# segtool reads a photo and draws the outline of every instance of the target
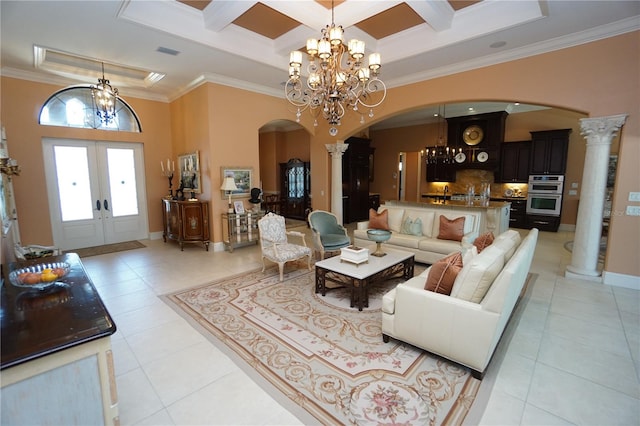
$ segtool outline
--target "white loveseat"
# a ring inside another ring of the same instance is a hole
[[[378,207],[378,214],[388,209],[388,223],[393,236],[383,245],[414,253],[416,262],[431,264],[453,252],[460,251],[471,245],[479,233],[480,219],[480,212],[459,211],[434,207],[427,205],[423,207],[385,204]],[[465,216],[463,241],[457,241],[438,239],[441,215],[451,220]],[[367,229],[369,229],[369,221],[358,222],[354,234],[354,245],[367,247],[373,244],[367,237]],[[420,235],[416,235],[401,233],[402,223],[408,218],[412,220],[420,219],[421,225]]]
[[[456,278],[450,296],[424,289],[429,270],[399,285],[384,295],[382,310],[382,330],[384,342],[388,342],[390,337],[403,341],[468,367],[472,370],[474,377],[482,378],[526,281],[536,246],[538,231],[534,227],[522,241],[517,231],[509,230],[497,237],[492,244],[470,259],[466,260]],[[485,283],[486,294],[476,301],[463,300],[465,291],[467,300],[479,295],[473,294],[475,285],[469,293],[468,284],[474,280],[486,280],[491,276],[496,277]]]

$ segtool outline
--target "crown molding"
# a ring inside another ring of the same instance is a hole
[[[80,84],[95,84],[96,82],[79,81],[45,73],[22,70],[3,66],[0,70],[0,76],[13,78],[30,81],[38,83],[49,84],[64,87]],[[165,102],[170,101],[166,96],[148,91],[143,89],[137,89],[124,86],[118,88],[120,98],[132,97],[154,101]]]

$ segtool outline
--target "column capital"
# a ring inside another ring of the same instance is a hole
[[[580,119],[581,134],[587,138],[587,144],[610,144],[613,138],[625,122],[628,115],[626,114],[603,117],[587,118]]]
[[[336,155],[340,158],[344,152],[348,149],[349,144],[343,143],[337,142],[339,143],[331,144],[325,144],[325,146],[327,150],[332,156]]]

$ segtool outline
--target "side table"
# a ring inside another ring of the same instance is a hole
[[[239,247],[257,244],[259,240],[259,233],[257,223],[265,214],[265,211],[260,211],[256,212],[236,213],[222,213],[223,242],[228,250],[232,252],[235,247]]]

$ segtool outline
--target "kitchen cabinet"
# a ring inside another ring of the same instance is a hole
[[[507,201],[511,203],[509,209],[509,220],[508,227],[513,228],[528,229],[526,214],[526,198],[522,197],[523,198],[491,198],[492,201]]]
[[[344,203],[346,206],[343,211],[343,223],[350,223],[368,219],[370,202],[369,199],[370,177],[370,154],[373,152],[370,146],[370,140],[365,138],[350,137],[344,142],[348,144],[348,148],[343,155],[342,163],[343,171],[343,191]]]
[[[543,175],[547,174],[554,175],[564,175],[566,168],[569,138],[572,129],[560,129],[562,130],[539,131],[530,132],[532,137],[532,141],[529,174],[536,175]]]
[[[208,202],[192,201],[182,201],[163,199],[163,239],[166,244],[167,239],[177,241],[179,244],[182,251],[185,243],[203,243],[207,252],[209,247],[209,223]]]
[[[528,183],[529,169],[531,146],[531,141],[521,141],[519,142],[502,143],[501,148],[500,181],[507,183]]]
[[[560,224],[560,217],[556,216],[534,215],[526,215],[526,225],[528,229],[535,228],[541,230],[539,231],[557,232]]]
[[[481,169],[499,171],[501,149],[501,145],[504,140],[505,126],[508,113],[504,111],[497,112],[447,118],[447,146],[457,152],[461,151],[465,156],[454,162],[454,169]]]
[[[426,169],[426,178],[427,182],[455,182],[456,176],[456,167],[451,164],[427,164]]]

